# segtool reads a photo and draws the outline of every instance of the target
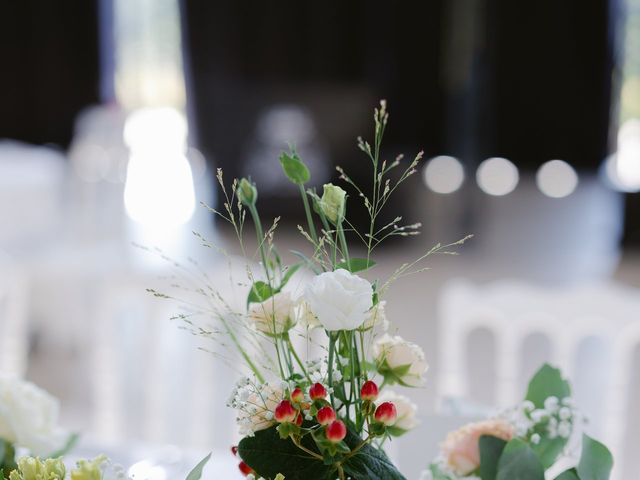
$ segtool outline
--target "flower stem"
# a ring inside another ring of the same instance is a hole
[[[333,364],[335,352],[335,346],[336,338],[333,332],[328,332],[329,338],[329,346],[328,369],[328,380],[330,391],[331,406],[335,409],[334,397],[333,390]]]
[[[310,378],[306,369],[303,363],[299,357],[291,341],[290,337],[287,332],[287,334],[285,334],[285,340],[294,358],[300,367],[303,373],[307,379],[311,379]]]
[[[310,234],[316,245],[318,243],[318,239],[309,204],[306,193],[302,184],[300,184],[299,187],[303,202],[306,216]]]

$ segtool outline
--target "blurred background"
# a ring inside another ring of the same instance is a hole
[[[391,117],[383,151],[386,158],[425,151],[425,162],[385,213],[423,224],[423,235],[391,242],[378,253],[371,277],[384,277],[437,242],[449,243],[473,232],[458,257],[433,257],[428,272],[397,281],[387,297],[388,317],[403,335],[424,347],[431,366],[428,387],[409,393],[421,409],[422,427],[391,445],[391,450],[408,478],[415,478],[448,429],[522,397],[527,377],[545,360],[562,366],[575,385],[575,396],[591,420],[586,428],[615,450],[617,479],[636,479],[640,457],[640,192],[640,0],[542,1],[525,4],[503,0],[431,0],[420,2],[267,2],[220,0],[62,0],[57,2],[0,0],[0,369],[25,375],[62,399],[62,422],[127,463],[144,450],[143,478],[166,480],[171,471],[153,464],[154,458],[180,462],[185,449],[219,449],[216,466],[231,461],[225,450],[237,439],[232,412],[223,407],[236,374],[197,347],[209,348],[168,321],[174,308],[149,296],[144,289],[168,283],[173,267],[134,245],[144,245],[187,263],[193,259],[218,284],[228,283],[227,259],[194,239],[194,230],[237,254],[233,233],[198,203],[220,204],[215,169],[223,168],[227,179],[249,175],[259,183],[262,218],[284,216],[277,235],[282,252],[307,248],[294,227],[304,219],[297,192],[283,176],[276,156],[291,142],[311,169],[313,187],[337,179],[335,165],[341,165],[359,183],[368,184],[369,163],[356,148],[356,136],[372,137],[372,111],[382,97],[388,100]],[[358,225],[367,220],[352,195],[349,218]]]

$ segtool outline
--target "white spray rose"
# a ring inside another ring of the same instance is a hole
[[[260,303],[252,303],[249,308],[248,317],[253,323],[258,331],[271,335],[281,335],[289,331],[295,325],[297,316],[297,304],[292,298],[290,292],[280,292]]]
[[[67,440],[68,434],[58,426],[59,404],[55,398],[43,390],[31,383],[21,380],[14,376],[0,375],[0,438],[5,440],[19,447],[26,448],[31,454],[39,456],[47,456],[62,448]]]
[[[300,324],[307,328],[311,329],[322,326],[321,325],[316,316],[307,302],[303,300],[301,300],[298,307],[297,317]]]
[[[417,406],[407,397],[390,390],[385,389],[378,398],[375,403],[379,405],[385,402],[390,402],[395,405],[397,413],[397,419],[393,426],[389,428],[390,433],[397,436],[407,432],[418,426],[419,422],[416,417],[417,411]]]
[[[417,345],[406,341],[399,336],[392,336],[385,334],[375,341],[373,348],[373,353],[379,373],[384,376],[388,383],[398,383],[405,386],[414,387],[418,387],[424,385],[424,380],[423,376],[428,368],[423,350]]]
[[[372,286],[368,281],[344,269],[339,269],[332,272],[325,272],[315,277],[305,290],[305,299],[320,323],[327,331],[354,330],[363,324],[373,303],[372,296]]]
[[[386,301],[380,301],[367,312],[366,319],[361,328],[363,330],[369,330],[375,327],[379,326],[383,332],[387,331],[389,327],[389,322],[387,319],[385,309]]]

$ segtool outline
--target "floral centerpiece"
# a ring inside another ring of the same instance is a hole
[[[384,452],[384,443],[392,437],[403,435],[417,425],[416,407],[410,399],[391,390],[391,386],[422,387],[428,366],[422,348],[392,332],[385,311],[385,293],[396,279],[425,270],[423,262],[430,254],[450,253],[467,239],[430,248],[417,258],[399,266],[388,279],[374,279],[368,271],[375,266],[374,253],[387,238],[418,235],[420,224],[405,224],[400,216],[383,222],[381,212],[401,185],[415,173],[423,152],[406,161],[401,155],[387,162],[380,151],[389,116],[384,100],[374,112],[374,133],[372,143],[359,138],[357,144],[371,170],[371,183],[366,187],[357,184],[341,167],[337,169],[346,189],[330,183],[323,186],[321,193],[307,186],[311,180],[309,170],[293,147],[279,158],[284,175],[298,188],[307,223],[297,228],[310,247],[308,255],[296,252],[299,262],[285,266],[274,240],[280,218],[266,226],[259,213],[259,187],[248,178],[233,181],[227,186],[219,169],[217,177],[225,199],[223,208],[210,210],[231,224],[246,260],[246,277],[230,283],[246,285],[246,304],[234,307],[210,285],[190,290],[198,296],[206,298],[208,306],[178,315],[193,332],[225,343],[243,360],[248,374],[235,385],[228,404],[236,410],[239,430],[244,437],[235,450],[242,461],[240,468],[245,474],[272,480],[281,474],[287,479],[404,479]],[[361,231],[349,220],[347,210],[352,200],[363,203],[369,218],[368,227]],[[254,251],[247,246],[245,222],[253,223],[258,246]],[[291,288],[293,275],[311,275],[303,289]],[[180,301],[180,297],[152,290],[153,295]],[[204,245],[222,249],[200,236]],[[316,357],[301,354],[315,349],[319,353]],[[199,322],[199,313],[207,319]]]

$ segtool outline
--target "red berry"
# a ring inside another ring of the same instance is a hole
[[[250,474],[255,473],[245,462],[241,461],[238,466],[238,467],[240,471],[244,476],[248,476]]]
[[[332,422],[336,420],[336,415],[334,409],[329,406],[325,406],[318,411],[316,415],[317,420],[320,425],[328,425],[332,423]]]
[[[323,385],[319,383],[316,383],[310,387],[309,391],[309,395],[312,401],[313,400],[317,400],[326,398],[327,394],[327,390],[326,389]]]
[[[282,400],[275,409],[274,415],[277,422],[282,423],[292,423],[296,418],[297,412],[289,400]]]
[[[235,456],[237,456],[238,450],[238,446],[232,446],[231,449],[232,454]]]
[[[304,399],[304,395],[303,391],[299,388],[296,388],[292,391],[291,396],[291,400],[294,402],[299,403],[303,401]]]
[[[378,387],[375,382],[369,380],[364,383],[361,388],[361,396],[362,400],[367,401],[374,401],[377,399],[379,392]]]
[[[397,417],[397,412],[396,408],[394,404],[390,402],[384,402],[378,406],[375,412],[374,417],[376,421],[383,424],[387,426],[393,425],[396,421]]]
[[[336,420],[329,424],[326,428],[326,436],[329,441],[333,443],[337,443],[341,441],[346,437],[347,431],[345,424],[340,420]]]
[[[296,418],[295,420],[295,424],[298,426],[302,426],[303,422],[303,416],[300,412]]]

